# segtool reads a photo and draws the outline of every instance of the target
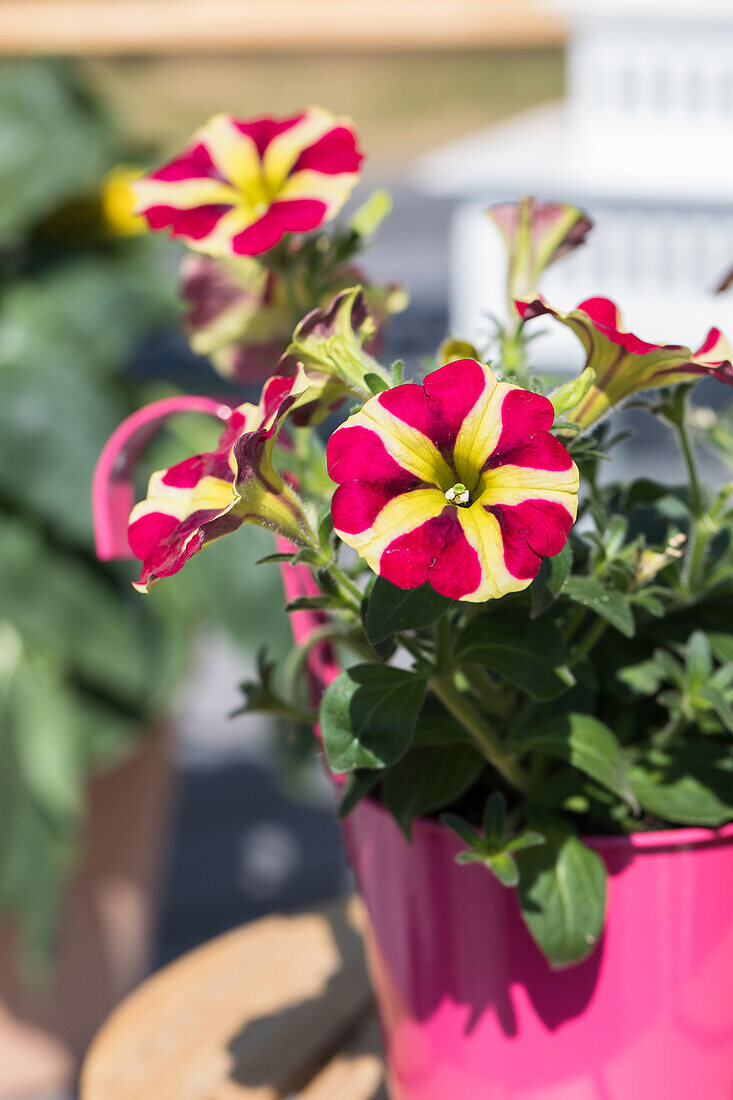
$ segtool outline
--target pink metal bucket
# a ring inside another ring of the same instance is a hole
[[[550,969],[523,925],[514,895],[479,866],[459,867],[453,860],[462,843],[439,823],[417,822],[411,846],[382,807],[365,800],[343,826],[347,847],[368,912],[367,955],[385,1037],[391,1100],[731,1100],[733,1096],[733,825],[718,831],[692,829],[591,840],[610,870],[606,932],[593,955],[581,965],[556,973]]]
[[[366,799],[344,825],[345,841],[368,910],[367,953],[384,1032],[391,1100],[733,1100],[733,825],[717,831],[690,829],[590,841],[607,863],[610,878],[606,930],[597,950],[584,964],[558,973],[549,968],[522,923],[514,896],[481,867],[455,865],[458,838],[435,822],[417,821],[411,846],[382,807]],[[126,537],[127,515],[132,502],[131,470],[141,445],[170,415],[194,409],[227,420],[228,406],[206,398],[179,398],[140,411],[123,424],[104,450],[95,476],[94,497],[98,551],[101,557],[129,556]],[[308,662],[316,694],[338,673],[328,645],[313,648]],[[314,591],[307,568],[282,567],[288,599]],[[304,641],[321,620],[318,611],[293,614],[296,640]]]

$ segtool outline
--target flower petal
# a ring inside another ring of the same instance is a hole
[[[328,210],[327,205],[318,199],[299,199],[295,200],[273,202],[262,216],[231,236],[231,250],[236,255],[259,255],[267,251],[280,241],[286,232],[307,232],[316,228],[323,222]]]
[[[264,385],[258,406],[246,403],[233,410],[215,451],[196,455],[164,471],[158,471],[151,476],[146,499],[135,506],[130,516],[129,541],[133,553],[144,561],[137,588],[147,591],[160,579],[178,572],[191,556],[216,539],[235,530],[245,522],[257,522],[275,529],[301,544],[307,540],[307,525],[294,493],[281,480],[272,467],[271,450],[285,415],[304,397],[308,382],[301,369],[290,379],[274,376]]]
[[[167,470],[157,471],[151,475],[146,499],[135,506],[131,514],[128,534],[131,551],[144,562],[137,587],[146,592],[159,579],[176,573],[193,554],[228,530],[228,523],[221,522],[236,502],[233,486],[234,471],[229,458],[233,440],[250,425],[260,419],[260,413],[257,407],[247,403],[234,410],[221,436],[216,450],[187,459]]]
[[[351,130],[350,120],[339,120],[329,111],[319,107],[311,107],[302,113],[293,126],[289,127],[273,137],[264,151],[262,157],[265,176],[273,189],[279,189],[290,174],[295,170],[299,159],[309,150],[318,143],[332,130],[341,126]]]
[[[144,216],[153,230],[169,227],[174,235],[183,237],[192,248],[213,256],[256,255],[269,250],[287,233],[309,232],[339,212],[357,181],[361,157],[351,124],[318,107],[284,119],[264,118],[242,121],[225,114],[214,115],[197,133],[181,156],[134,184],[137,202],[136,212]]]
[[[505,566],[510,574],[520,580],[531,581],[537,574],[544,558],[556,555],[564,546],[575,518],[575,509],[571,510],[556,501],[545,499],[529,499],[515,505],[502,504],[485,506],[486,511],[497,519],[500,526]]]
[[[441,513],[393,540],[382,552],[379,563],[379,574],[400,588],[407,589],[418,587],[428,582],[440,594],[453,599],[469,599],[481,583],[481,567],[478,555],[468,540],[455,508],[443,507]]]
[[[556,202],[541,202],[531,197],[527,197],[517,202],[500,203],[488,209],[487,213],[503,235],[509,256],[508,282],[510,297],[521,298],[535,291],[543,271],[551,264],[585,242],[593,223],[583,211],[572,205]]]
[[[587,427],[614,406],[632,394],[648,389],[692,380],[710,373],[723,381],[733,385],[733,366],[729,347],[717,328],[711,330],[702,347],[695,354],[687,346],[652,344],[623,329],[621,314],[614,302],[604,298],[591,298],[581,303],[575,310],[565,313],[553,309],[540,297],[516,301],[517,308],[525,321],[541,315],[550,315],[575,332],[586,350],[586,365],[595,371],[595,380],[580,403],[564,416],[583,427]]]

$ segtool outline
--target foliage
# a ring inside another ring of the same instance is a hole
[[[3,64],[0,85],[0,435],[0,909],[20,924],[31,967],[48,960],[66,885],[82,850],[86,786],[93,774],[113,766],[136,748],[142,733],[160,719],[183,668],[191,626],[202,617],[225,625],[239,640],[250,640],[253,632],[232,604],[232,589],[251,592],[254,587],[232,544],[218,549],[213,576],[192,569],[185,585],[174,586],[157,604],[141,601],[131,588],[128,568],[97,562],[93,551],[90,488],[93,467],[108,435],[143,399],[144,389],[124,370],[138,344],[176,316],[175,277],[165,245],[147,236],[118,237],[105,219],[102,198],[106,172],[132,152],[122,146],[104,109],[67,64],[41,61]],[[273,574],[269,585],[258,585],[249,603],[261,616],[279,581]],[[270,544],[265,532],[256,532],[264,554]]]
[[[368,301],[353,288],[301,322],[258,407],[239,406],[243,427],[229,444],[230,464],[217,468],[216,494],[200,475],[221,451],[210,451],[160,474],[171,489],[166,499],[151,496],[142,511],[164,530],[173,572],[197,554],[223,516],[248,516],[296,542],[267,561],[296,566],[309,583],[286,610],[310,616],[311,635],[276,675],[270,661],[261,660],[262,684],[246,684],[247,707],[313,717],[309,657],[333,646],[343,668],[319,702],[325,759],[346,778],[339,814],[344,817],[366,796],[381,799],[408,837],[415,816],[437,813],[464,843],[458,862],[479,863],[516,894],[528,929],[555,968],[587,958],[601,936],[607,898],[604,861],[582,838],[694,824],[714,828],[733,819],[733,513],[730,484],[714,495],[699,480],[689,420],[690,390],[701,376],[733,382],[731,353],[717,329],[697,349],[649,343],[623,330],[620,312],[606,299],[590,299],[568,314],[550,308],[533,285],[543,268],[583,242],[591,224],[575,207],[526,201],[502,206],[499,219],[510,251],[509,278],[521,279],[521,295],[491,347],[477,351],[459,339],[444,344],[423,384],[402,384],[401,364],[391,371],[374,357]],[[624,482],[598,476],[603,460],[624,440],[601,415],[634,393],[636,405],[676,434],[689,478],[685,487],[660,485],[643,476]],[[532,370],[527,325],[541,313],[571,327],[587,351],[583,373],[554,393]],[[256,479],[291,512],[288,527],[272,507],[256,516],[239,490],[245,479]],[[302,431],[348,399],[351,414],[323,447],[316,433]],[[295,239],[292,255],[329,255],[344,230]],[[286,494],[266,465],[274,461],[291,474]],[[257,259],[281,271],[283,243]],[[140,554],[147,577],[158,546]],[[274,451],[273,420],[288,422]],[[719,451],[731,447],[722,428],[713,441]],[[264,397],[280,394],[269,412]],[[352,221],[351,245],[361,247]],[[494,355],[493,371],[480,360]]]

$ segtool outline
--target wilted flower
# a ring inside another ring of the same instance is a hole
[[[192,349],[198,355],[207,356],[220,375],[238,382],[250,382],[268,376],[284,351],[295,323],[281,279],[251,257],[239,257],[224,261],[201,255],[187,255],[181,267],[181,293],[188,306],[183,323]]]
[[[428,374],[423,385],[403,384],[369,399],[329,440],[327,452],[329,475],[340,484],[333,497],[332,512],[335,529],[343,541],[356,549],[374,571],[405,590],[427,583],[445,596],[477,603],[528,587],[545,557],[557,554],[564,546],[577,512],[578,471],[563,445],[549,433],[554,413],[547,398],[496,380],[489,368],[469,359],[454,362]]]
[[[508,287],[510,299],[523,298],[535,291],[542,272],[551,264],[584,242],[593,223],[582,210],[572,205],[556,202],[541,202],[532,197],[525,197],[519,201],[502,203],[490,207],[487,212],[504,237],[508,253]]]
[[[357,183],[362,158],[351,123],[315,106],[286,119],[265,117],[243,122],[225,114],[216,115],[195,133],[190,144],[178,157],[135,184],[137,208],[154,231],[169,227],[173,236],[181,236],[192,249],[217,256],[262,254],[277,244],[287,232],[310,232],[337,214]]]
[[[298,325],[280,367],[280,371],[291,372],[296,368],[303,370],[309,381],[311,404],[299,406],[296,416],[297,423],[318,422],[350,393],[362,400],[372,392],[369,385],[370,378],[381,379],[385,386],[389,383],[383,368],[366,350],[378,334],[375,319],[361,287],[352,287],[337,294],[326,308],[313,309]]]
[[[308,385],[300,371],[292,379],[272,378],[265,384],[259,405],[246,403],[233,410],[215,451],[194,456],[151,476],[146,499],[135,506],[130,516],[129,541],[133,554],[144,562],[137,588],[146,592],[160,579],[177,573],[191,556],[216,539],[251,521],[273,529],[299,544],[312,542],[312,536],[298,499],[273,469],[271,451],[285,415],[296,405]]]
[[[550,307],[541,296],[516,302],[520,314],[525,321],[538,316],[549,315],[575,332],[586,350],[586,367],[595,371],[595,380],[575,409],[565,413],[564,418],[586,428],[628,396],[643,390],[685,382],[709,375],[733,386],[733,367],[731,350],[725,338],[717,328],[711,328],[699,350],[693,352],[683,345],[662,345],[649,343],[623,330],[620,311],[612,301],[604,298],[592,298],[580,303],[576,309],[565,314]]]
[[[634,587],[640,587],[650,582],[665,568],[672,562],[682,558],[687,537],[685,533],[679,532],[669,538],[663,550],[659,551],[647,548],[643,549],[639,558],[634,576]]]
[[[295,295],[288,294],[284,274],[268,269],[256,259],[249,257],[217,259],[200,255],[187,255],[181,265],[181,292],[189,307],[184,319],[184,325],[191,347],[196,354],[207,356],[220,374],[237,382],[251,382],[268,376],[287,349],[295,327],[308,310],[308,305],[296,313],[292,298],[307,302],[309,295],[306,280],[296,275]],[[364,289],[364,298],[374,325],[373,340],[377,338],[389,315],[403,309],[407,299],[399,287],[391,286],[382,287],[367,284]],[[328,288],[310,302],[324,312],[336,293],[364,279],[362,273],[350,264],[332,273]]]

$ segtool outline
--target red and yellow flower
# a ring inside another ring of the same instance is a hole
[[[329,475],[339,484],[332,501],[334,526],[342,541],[356,549],[374,571],[404,590],[430,583],[437,592],[462,601],[480,602],[528,587],[545,557],[560,553],[577,513],[578,472],[565,447],[549,433],[554,412],[547,398],[497,380],[490,369],[473,359],[455,361],[427,375],[423,385],[403,384],[372,398],[330,437],[327,452]]]
[[[214,451],[196,455],[165,470],[152,473],[146,499],[135,506],[130,516],[129,541],[133,554],[143,562],[140,578],[135,587],[146,592],[159,580],[177,573],[197,551],[249,521],[274,529],[300,545],[310,544],[313,537],[296,494],[277,474],[272,464],[272,449],[285,416],[296,406],[308,387],[301,370],[292,378],[273,377],[265,384],[259,405],[246,403],[234,409]]]
[[[137,198],[137,211],[154,231],[169,227],[173,236],[182,237],[191,248],[214,256],[257,255],[268,251],[287,233],[312,231],[337,214],[357,183],[362,158],[351,122],[320,108],[314,107],[283,119],[264,117],[244,122],[226,114],[216,115],[195,133],[189,145],[178,157],[133,185]]]
[[[183,323],[191,348],[196,354],[208,357],[219,374],[238,383],[261,381],[269,375],[285,350],[296,321],[281,279],[253,258],[241,257],[226,261],[188,253],[180,267],[180,293],[188,306]]]
[[[542,202],[532,197],[526,197],[516,202],[507,202],[494,205],[487,210],[488,215],[502,234],[508,253],[508,268],[507,281],[510,299],[523,298],[536,290],[541,275],[547,267],[585,242],[593,224],[589,217],[579,208],[569,204],[557,202]]]
[[[695,353],[687,346],[649,343],[624,330],[620,310],[611,300],[598,297],[585,300],[574,310],[564,313],[550,307],[540,295],[516,302],[521,317],[526,321],[538,316],[549,315],[571,329],[581,341],[586,351],[586,366],[596,372],[594,381],[578,405],[563,416],[586,429],[614,406],[632,394],[645,390],[698,379],[709,375],[733,386],[733,356],[726,339],[717,328],[711,328],[701,346]]]
[[[310,329],[314,310],[308,306],[309,294],[304,278],[295,282],[295,295],[289,295],[284,276],[251,257],[216,259],[204,255],[188,254],[181,265],[180,276],[181,293],[188,307],[184,319],[184,328],[194,353],[207,357],[221,375],[236,382],[261,381],[268,376],[286,351],[296,328],[304,335]],[[376,343],[391,314],[399,312],[406,307],[406,296],[402,288],[393,284],[384,287],[368,283],[360,270],[349,264],[335,270],[330,284],[312,304],[318,317],[326,314],[335,294],[363,283],[363,296],[375,329],[366,346]],[[291,300],[303,303],[300,309]]]

